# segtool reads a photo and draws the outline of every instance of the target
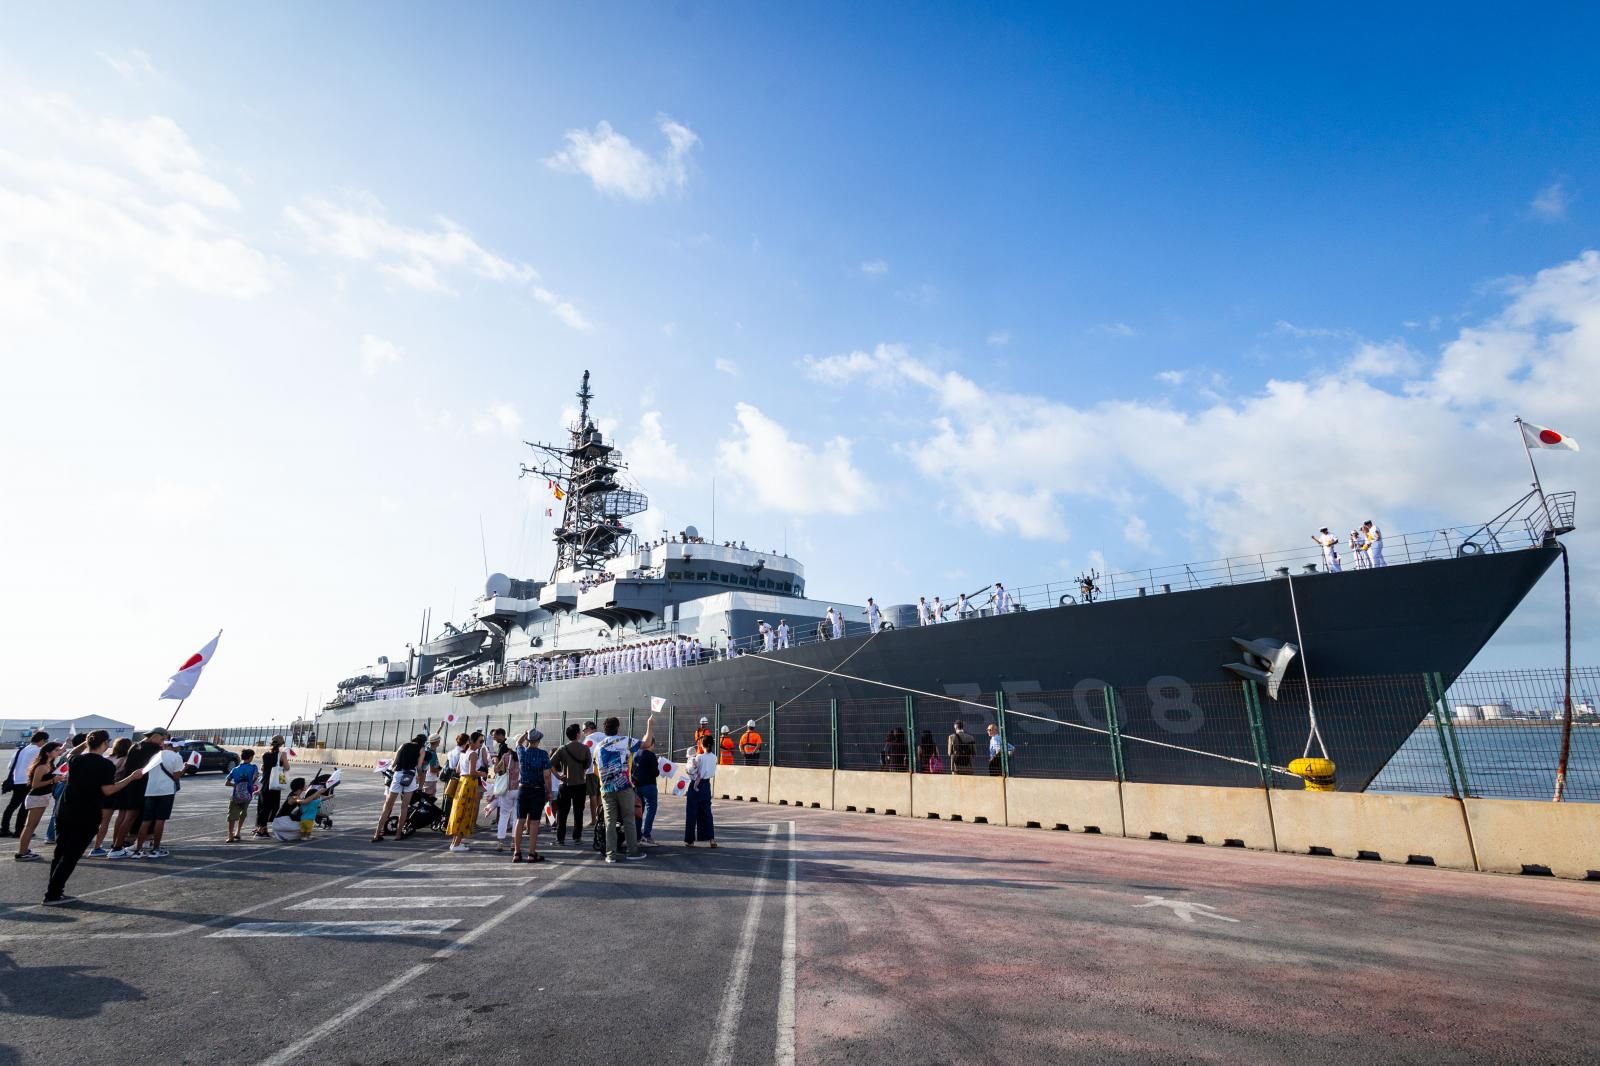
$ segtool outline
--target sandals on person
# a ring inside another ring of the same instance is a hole
[[[511,861],[515,864],[519,864],[525,861],[523,856],[520,851],[513,852]]]
[[[381,831],[372,836],[371,842],[376,843],[384,842],[385,836]]]
[[[531,863],[542,863],[547,861],[543,855],[534,852],[527,861]]]

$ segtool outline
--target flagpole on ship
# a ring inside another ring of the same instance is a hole
[[[1545,515],[1547,524],[1547,531],[1554,532],[1555,524],[1552,517],[1532,455],[1523,421],[1519,415],[1513,418],[1519,429],[1519,435],[1529,462],[1533,477],[1534,486],[1538,494],[1542,509]]]

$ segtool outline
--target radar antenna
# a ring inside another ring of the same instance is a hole
[[[552,495],[562,503],[562,519],[554,534],[556,558],[552,579],[563,570],[600,571],[608,560],[636,551],[636,536],[624,520],[648,509],[646,494],[623,488],[617,476],[628,468],[619,451],[605,441],[589,415],[593,397],[586,369],[577,396],[580,404],[577,421],[570,427],[566,446],[540,442],[524,441],[537,454],[533,465],[521,463],[519,476],[543,476]]]

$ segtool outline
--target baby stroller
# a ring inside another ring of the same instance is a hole
[[[419,789],[409,795],[410,802],[405,827],[401,830],[398,813],[390,816],[385,826],[385,834],[397,834],[402,838],[407,837],[422,829],[431,829],[444,833],[447,824],[445,813],[435,800]],[[382,772],[386,785],[393,780],[393,771],[386,768]]]
[[[330,829],[334,826],[331,814],[334,796],[338,786],[338,782],[329,783],[332,776],[332,771],[322,770],[311,781],[309,787],[321,791],[322,801],[316,819],[317,826],[324,829]]]

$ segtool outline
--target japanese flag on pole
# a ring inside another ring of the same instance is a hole
[[[1525,440],[1530,447],[1579,451],[1579,446],[1576,440],[1555,430],[1523,421],[1521,427]]]
[[[202,757],[200,751],[195,751],[190,755],[186,761],[188,765],[198,770],[202,762]]]
[[[652,696],[650,700],[651,713],[655,714],[659,714],[663,712],[667,702],[664,698]]]
[[[220,629],[218,634],[199,651],[188,658],[174,675],[170,677],[169,684],[159,698],[183,700],[191,694],[204,667],[210,663],[215,653],[220,637]]]

